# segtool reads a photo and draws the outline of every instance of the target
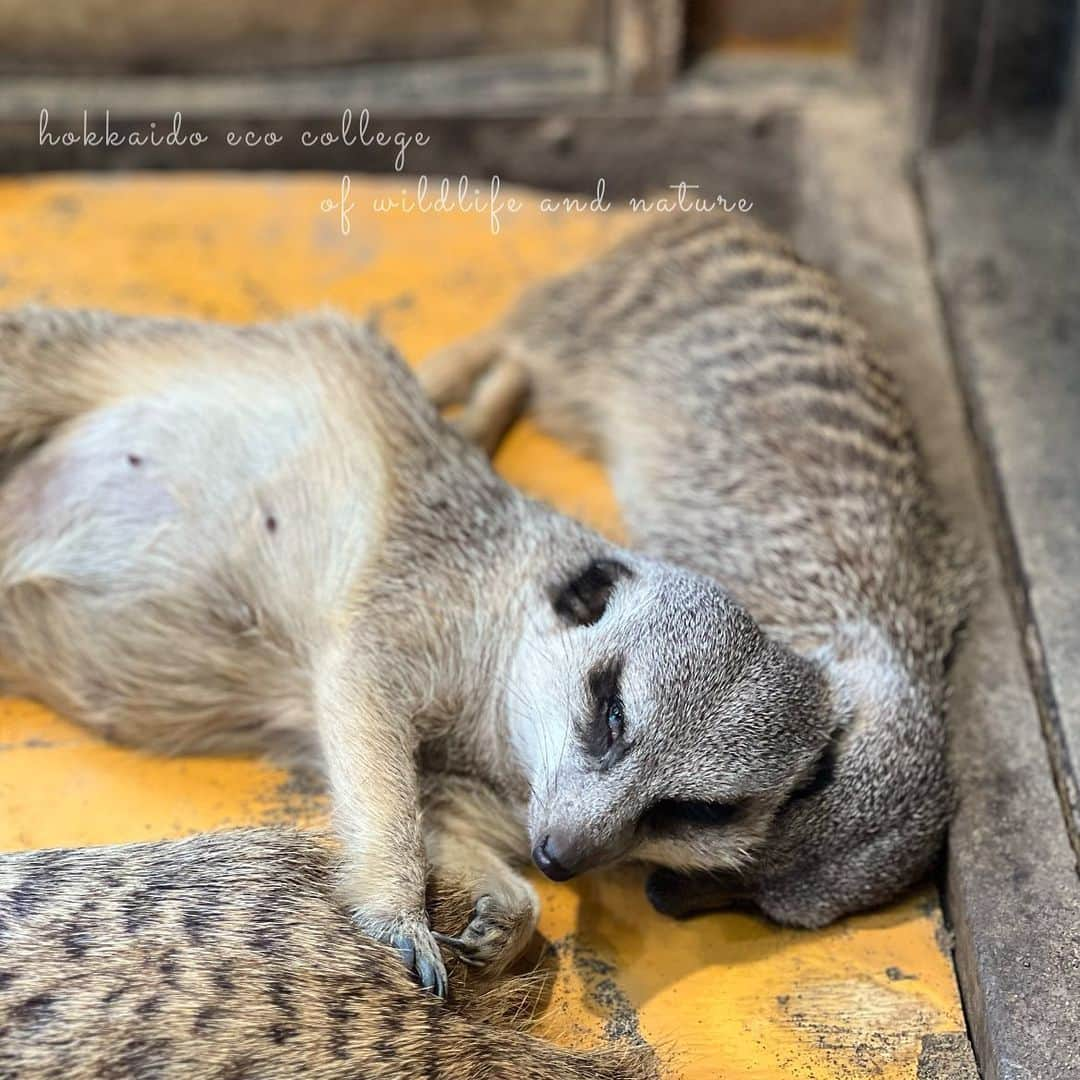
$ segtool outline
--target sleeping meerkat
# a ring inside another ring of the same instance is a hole
[[[805,783],[829,738],[828,687],[817,666],[766,637],[720,587],[706,578],[624,550],[514,490],[441,419],[396,353],[369,328],[329,315],[246,328],[32,308],[0,316],[0,446],[9,461],[0,489],[0,673],[11,690],[31,695],[116,739],[164,750],[318,749],[327,770],[336,826],[344,846],[341,890],[363,931],[396,945],[427,987],[445,990],[445,967],[423,907],[429,867],[470,878],[477,903],[466,929],[444,942],[474,961],[502,964],[525,943],[536,921],[536,892],[505,858],[529,858],[555,879],[634,854],[681,870],[739,864],[793,788]],[[761,727],[752,745],[746,743],[747,716]],[[741,739],[746,749],[733,769],[731,747]]]
[[[439,404],[464,403],[459,426],[490,451],[525,403],[543,428],[605,463],[634,547],[722,583],[746,614],[729,617],[720,653],[734,657],[759,636],[804,665],[790,667],[784,694],[820,703],[813,719],[768,696],[730,708],[730,678],[755,680],[753,662],[718,673],[711,702],[694,689],[687,712],[707,719],[700,738],[688,741],[683,723],[653,735],[655,747],[680,745],[686,781],[713,791],[696,835],[726,837],[737,858],[670,860],[649,879],[649,895],[661,910],[680,915],[737,900],[751,902],[782,923],[818,927],[849,911],[884,901],[925,872],[936,857],[952,806],[946,768],[946,661],[972,589],[971,559],[946,530],[927,492],[907,410],[862,329],[850,319],[831,280],[803,263],[777,238],[752,226],[692,216],[635,233],[594,264],[530,291],[497,328],[431,358],[420,377]],[[808,725],[822,736],[808,768],[803,734]],[[645,791],[626,810],[640,813]]]
[[[453,1080],[564,1080],[644,1080],[657,1074],[648,1047],[623,1045],[594,1051],[563,1050],[527,1032],[539,986],[533,978],[478,981],[452,969],[454,1000],[445,1008],[414,984],[391,949],[357,933],[334,893],[334,856],[317,838],[285,830],[260,829],[201,835],[188,840],[0,855],[0,1076],[30,1080],[83,1080],[118,1076],[211,1080],[230,1077],[402,1080],[435,1076]],[[453,930],[471,902],[451,891],[436,897],[433,923]]]

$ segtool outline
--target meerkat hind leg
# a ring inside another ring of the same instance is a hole
[[[493,455],[507,432],[522,411],[528,394],[529,380],[527,370],[515,361],[506,359],[488,371],[477,383],[472,396],[455,422],[460,432],[468,439],[481,447],[489,456]]]
[[[483,334],[454,344],[437,351],[422,364],[417,371],[417,378],[428,397],[439,407],[465,403],[469,398],[475,383],[497,360],[501,351],[499,344],[491,335]]]
[[[5,455],[27,449],[50,436],[56,427],[113,399],[147,350],[143,337],[151,321],[91,311],[56,309],[29,306],[0,313],[0,451]]]

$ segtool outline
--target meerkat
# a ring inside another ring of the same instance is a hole
[[[435,1076],[453,1080],[560,1080],[567,1077],[643,1080],[656,1075],[656,1061],[648,1047],[623,1044],[591,1051],[562,1049],[528,1033],[540,989],[536,979],[477,980],[451,964],[454,993],[446,1006],[415,985],[390,947],[358,934],[335,893],[333,851],[317,837],[278,828],[199,835],[188,840],[0,855],[0,1077],[24,1080],[86,1080],[113,1076],[192,1080],[232,1077],[397,1080]],[[468,897],[450,888],[435,898],[432,921],[450,932],[467,912]]]
[[[423,907],[428,872],[444,868],[470,880],[476,903],[465,930],[440,941],[474,962],[503,966],[531,935],[537,916],[537,893],[512,862],[532,859],[552,879],[633,856],[682,870],[740,864],[792,790],[806,783],[829,740],[829,688],[820,667],[765,636],[714,580],[619,547],[512,488],[440,417],[398,355],[370,327],[327,314],[249,327],[28,308],[0,316],[0,446],[8,467],[0,487],[0,674],[9,690],[33,697],[117,740],[157,749],[314,753],[324,766],[343,855],[340,890],[362,931],[395,945],[425,986],[445,994],[445,964]]]
[[[948,532],[928,490],[907,409],[864,330],[848,316],[838,288],[825,274],[804,264],[780,238],[749,224],[693,215],[638,231],[593,264],[529,291],[498,327],[436,355],[421,370],[421,379],[438,404],[464,404],[459,424],[490,452],[516,415],[527,407],[541,427],[605,464],[634,548],[720,582],[746,617],[722,647],[729,655],[757,634],[803,665],[789,667],[789,694],[820,702],[811,726],[822,735],[809,770],[797,734],[808,722],[779,702],[761,698],[690,743],[680,725],[656,732],[654,745],[679,744],[686,774],[710,772],[717,796],[704,824],[746,857],[683,873],[673,860],[650,876],[647,891],[658,909],[678,916],[731,903],[752,904],[780,923],[814,927],[891,897],[927,871],[937,854],[951,810],[945,719],[947,657],[972,595],[974,575],[967,545]],[[756,798],[770,807],[768,821],[747,813],[745,777],[792,754],[779,786],[759,780]],[[694,695],[692,709],[713,717],[725,710],[731,670],[716,682],[713,706]]]

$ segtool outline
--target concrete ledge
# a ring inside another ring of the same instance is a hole
[[[1076,204],[1055,195],[1053,166],[1044,149],[1014,145],[1006,151],[975,145],[936,154],[924,165],[924,190],[945,311],[969,395],[971,421],[981,448],[981,483],[989,498],[1006,567],[994,559],[995,578],[971,632],[967,663],[958,664],[955,710],[963,799],[952,830],[948,899],[957,938],[957,960],[970,1023],[986,1080],[1064,1080],[1077,1075],[1076,1031],[1080,1014],[1080,886],[1065,811],[1072,798],[1076,717],[1075,646],[1080,630],[1068,597],[1076,591],[1077,548],[1065,540],[1077,528],[1080,502],[1075,476],[1080,414],[1076,342],[1067,345],[1076,313]],[[1038,695],[1021,664],[1024,650]],[[1070,714],[1063,728],[1059,699]]]
[[[998,501],[998,535],[1011,567],[1015,614],[1023,628],[1030,672],[1039,698],[1051,761],[1076,851],[1080,854],[1080,696],[1080,620],[1075,601],[1075,584],[1080,581],[1080,243],[1080,203],[1076,199],[1077,178],[1052,148],[1010,141],[999,144],[974,142],[932,155],[924,171],[937,268],[947,315],[971,404],[973,425],[987,464],[987,479]]]

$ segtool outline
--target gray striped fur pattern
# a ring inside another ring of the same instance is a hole
[[[593,1080],[645,1080],[656,1075],[656,1063],[647,1047],[616,1044],[590,1052],[563,1049],[530,1034],[531,1018],[543,994],[542,977],[484,979],[451,962],[451,994],[446,1003],[415,985],[392,948],[358,933],[336,891],[337,856],[324,837],[264,828],[202,835],[187,840],[0,855],[0,1079],[11,1080],[284,1080],[302,1076],[317,1080]],[[451,933],[467,918],[471,897],[449,886],[431,896],[433,924]]]
[[[822,272],[803,263],[783,240],[751,224],[708,215],[689,215],[634,234],[597,261],[529,292],[498,327],[430,359],[421,377],[437,401],[465,403],[459,425],[491,450],[511,420],[525,407],[544,429],[605,463],[634,548],[718,581],[771,643],[808,663],[801,678],[827,687],[817,719],[824,733],[813,768],[779,794],[768,828],[743,865],[700,875],[658,870],[649,891],[659,908],[677,914],[747,900],[781,922],[812,927],[889,898],[928,870],[937,855],[952,807],[946,763],[946,663],[970,602],[976,576],[969,548],[948,531],[927,487],[910,417],[894,380],[867,332],[848,315],[839,287]],[[804,723],[780,701],[724,729],[726,744],[685,747],[686,773],[725,759],[733,772],[786,752]]]

